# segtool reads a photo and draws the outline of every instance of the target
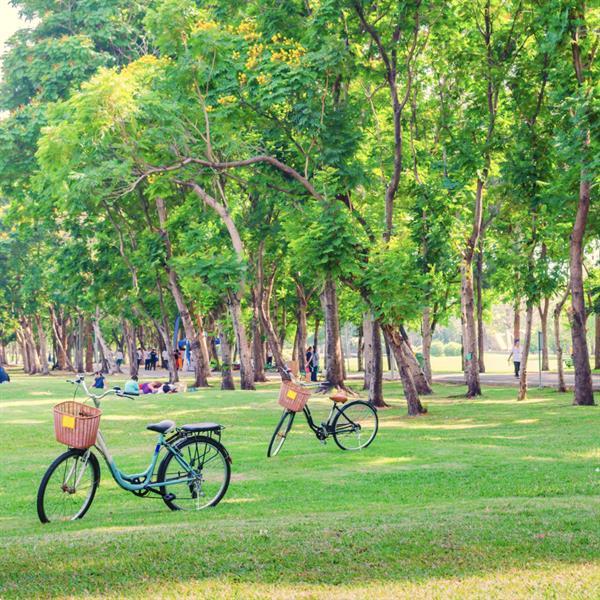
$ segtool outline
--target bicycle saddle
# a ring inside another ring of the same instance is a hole
[[[199,423],[186,424],[181,427],[181,430],[189,432],[216,431],[220,431],[223,427],[217,423],[207,422]]]
[[[147,425],[146,429],[152,431],[164,434],[171,429],[175,427],[175,422],[171,420],[164,420],[160,422]]]
[[[334,393],[330,396],[330,400],[334,402],[344,403],[348,400],[348,396],[342,392],[339,391]]]

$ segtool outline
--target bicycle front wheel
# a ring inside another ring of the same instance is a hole
[[[365,401],[357,400],[347,404],[338,412],[333,421],[332,425],[334,441],[342,450],[359,450],[366,447],[372,442],[376,435],[378,430],[378,416],[376,411],[372,405]]]
[[[70,449],[57,458],[50,466],[43,477],[38,491],[37,502],[37,510],[39,518],[42,523],[61,521],[69,521],[82,518],[92,504],[100,478],[100,469],[98,461],[94,454],[84,450]]]
[[[295,417],[295,412],[289,410],[285,410],[274,432],[269,445],[267,455],[269,458],[277,455],[282,447],[291,428]]]
[[[184,438],[175,444],[175,449],[180,453],[181,457],[194,472],[190,474],[175,457],[170,451],[161,462],[158,472],[158,481],[164,501],[171,510],[200,510],[218,504],[227,491],[231,475],[230,460],[229,455],[223,446],[215,440],[202,436],[193,436]],[[181,479],[186,480],[179,483],[164,485],[170,481]]]

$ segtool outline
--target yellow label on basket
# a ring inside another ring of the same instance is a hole
[[[286,396],[292,400],[295,400],[297,396],[297,392],[293,390],[288,390]]]
[[[67,415],[63,415],[62,420],[62,426],[66,428],[75,429],[75,418],[72,416]]]

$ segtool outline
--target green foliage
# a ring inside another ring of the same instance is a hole
[[[433,340],[431,344],[431,348],[430,350],[431,356],[437,357],[440,356],[444,356],[445,352],[443,351],[445,350],[444,345],[441,341],[437,340]]]
[[[444,356],[461,356],[461,345],[456,342],[449,342],[444,345]]]

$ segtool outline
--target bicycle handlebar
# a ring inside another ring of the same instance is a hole
[[[98,395],[91,393],[86,385],[84,375],[79,375],[75,380],[67,379],[66,381],[74,385],[81,385],[86,395],[93,400],[95,404],[98,404],[99,400],[111,394],[115,394],[117,396],[132,399],[140,395],[123,391],[120,387],[116,386]]]

